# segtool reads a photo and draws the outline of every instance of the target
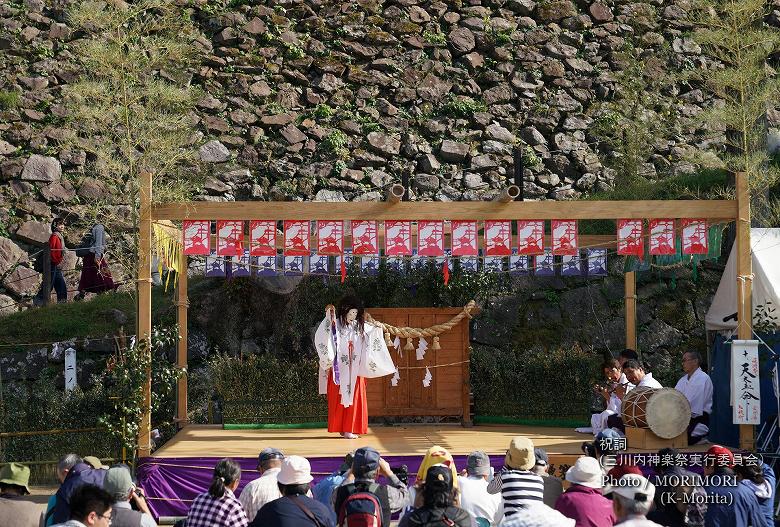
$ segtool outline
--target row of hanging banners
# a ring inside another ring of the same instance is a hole
[[[451,221],[451,247],[445,248],[445,224],[444,220],[384,221],[384,247],[380,252],[379,231],[381,222],[370,220],[351,220],[351,247],[345,247],[345,222],[341,220],[284,220],[282,255],[277,249],[277,222],[273,220],[249,220],[249,245],[245,244],[245,225],[243,220],[216,220],[216,251],[211,250],[212,221],[208,220],[184,220],[182,229],[184,254],[206,256],[206,276],[261,276],[313,274],[331,275],[331,257],[335,257],[336,272],[344,279],[356,257],[360,257],[360,270],[368,274],[378,273],[381,257],[389,268],[403,273],[410,258],[412,267],[424,267],[432,260],[441,264],[446,283],[455,258],[463,271],[478,271],[493,272],[555,276],[557,270],[563,276],[605,276],[607,272],[607,248],[579,248],[577,222],[573,220],[551,220],[551,247],[544,247],[545,220],[516,220],[516,244],[513,244],[512,220],[484,220],[484,247],[479,247],[479,221]],[[707,222],[703,219],[681,219],[677,230],[674,219],[649,219],[646,234],[644,219],[622,219],[617,221],[617,255],[634,257],[676,255],[703,255],[709,252]],[[412,228],[417,228],[416,248],[412,242]],[[317,235],[316,246],[311,241],[313,228]],[[682,236],[678,246],[677,233]]]

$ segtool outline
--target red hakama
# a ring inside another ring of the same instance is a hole
[[[328,373],[327,397],[328,401],[328,432],[347,433],[362,435],[367,433],[368,418],[366,388],[366,382],[364,377],[357,377],[353,401],[351,407],[344,407],[341,403],[341,396],[338,386],[334,383],[332,369]]]

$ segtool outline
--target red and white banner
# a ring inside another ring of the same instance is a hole
[[[544,250],[544,220],[517,220],[518,250],[518,255],[530,255],[543,254]]]
[[[317,220],[318,240],[318,244],[317,253],[323,255],[338,255],[343,253],[344,241],[344,222],[341,220]]]
[[[210,220],[184,220],[182,229],[183,235],[183,246],[185,255],[210,255]]]
[[[377,222],[373,220],[352,220],[352,247],[354,255],[379,255],[378,242]]]
[[[682,235],[682,246],[683,254],[708,254],[708,232],[706,219],[681,219]]]
[[[617,251],[618,255],[643,257],[644,253],[643,226],[643,220],[639,219],[622,219],[617,222],[618,235],[617,246]]]
[[[456,220],[451,222],[451,252],[453,256],[478,256],[478,226],[476,221],[458,221]]]
[[[418,238],[417,242],[419,256],[441,256],[444,254],[443,245],[443,221],[436,220],[430,221],[426,220],[417,222],[418,228]]]
[[[551,224],[552,238],[552,251],[553,255],[578,255],[578,243],[577,222],[574,220],[552,220]]]
[[[676,252],[675,242],[674,219],[654,219],[649,221],[650,239],[650,247],[649,251],[651,255],[674,255]]]
[[[253,256],[275,256],[277,253],[277,241],[276,220],[250,220],[250,254]]]
[[[412,250],[411,221],[388,220],[384,222],[385,234],[385,256],[404,256],[412,254]]]
[[[486,256],[506,256],[511,255],[512,238],[511,233],[511,220],[486,220],[484,235],[486,252]]]
[[[243,255],[243,250],[244,232],[243,230],[244,222],[240,220],[217,220],[217,256],[236,256]]]
[[[309,256],[310,252],[310,220],[284,220],[284,254],[287,256]]]

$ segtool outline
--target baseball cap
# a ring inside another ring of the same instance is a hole
[[[127,496],[129,492],[134,486],[130,472],[127,468],[120,466],[109,468],[106,473],[103,484],[103,488],[111,495],[122,495]]]
[[[277,476],[277,481],[284,485],[293,485],[309,483],[313,480],[311,473],[311,467],[309,462],[306,458],[299,456],[293,455],[283,459],[280,471]]]
[[[361,476],[369,472],[376,470],[379,466],[380,455],[379,455],[378,451],[371,447],[363,447],[356,450],[353,459],[353,471],[356,476]]]
[[[490,460],[487,454],[482,451],[475,451],[470,453],[467,459],[467,473],[470,475],[484,476],[490,474]]]
[[[711,466],[732,468],[734,465],[734,455],[728,448],[718,445],[714,445],[708,449],[707,453],[710,458],[708,462]]]
[[[534,448],[535,466],[548,466],[549,462],[548,456],[545,450],[541,448]]]
[[[259,453],[258,457],[258,461],[262,463],[262,462],[267,461],[273,459],[284,459],[284,454],[279,450],[275,448],[269,447],[264,449]]]
[[[626,474],[619,479],[615,485],[604,487],[602,492],[605,497],[612,493],[617,494],[625,498],[633,501],[642,502],[652,501],[655,493],[655,486],[642,476],[634,474]]]
[[[437,464],[430,467],[427,472],[425,483],[426,487],[431,488],[436,488],[444,490],[452,489],[453,484],[453,477],[451,468],[441,464]]]

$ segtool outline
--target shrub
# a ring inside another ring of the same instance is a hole
[[[484,102],[476,100],[467,96],[451,96],[442,107],[442,114],[458,118],[472,118],[475,113],[482,112],[487,108]]]
[[[20,94],[15,91],[0,90],[0,109],[5,110],[15,109],[18,105],[20,100]]]

